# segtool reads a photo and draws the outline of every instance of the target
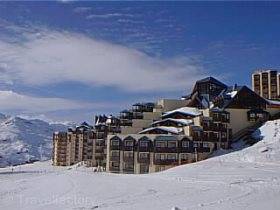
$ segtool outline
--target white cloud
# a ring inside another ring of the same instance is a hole
[[[29,85],[36,85],[41,86],[68,81],[80,82],[92,86],[111,86],[123,89],[127,91],[134,91],[143,92],[152,90],[157,91],[166,91],[183,90],[190,87],[195,80],[204,76],[203,68],[198,64],[186,57],[162,59],[151,57],[139,51],[122,46],[98,40],[93,39],[83,35],[63,32],[45,30],[40,32],[40,36],[29,35],[26,42],[22,43],[11,43],[0,41],[0,65],[2,68],[2,77],[9,79],[10,82],[20,82]]]
[[[86,17],[87,19],[100,18],[106,18],[121,17],[133,17],[135,16],[131,14],[117,13],[109,13],[107,14],[91,14]]]
[[[73,101],[71,100],[59,98],[48,98],[36,97],[25,95],[19,94],[15,92],[11,91],[0,91],[0,110],[3,111],[16,110],[24,112],[30,112],[34,113],[36,112],[38,113],[62,110],[78,109],[82,109],[94,107],[96,105],[90,103]]]
[[[76,13],[85,13],[91,11],[92,8],[90,7],[77,7],[72,10]]]

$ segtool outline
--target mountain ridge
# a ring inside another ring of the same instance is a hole
[[[67,130],[68,125],[64,124],[54,123],[50,123],[43,120],[37,119],[26,119],[21,117],[15,116],[11,116],[0,113],[0,167],[4,167],[10,165],[16,165],[38,160],[46,160],[51,158],[52,148],[52,136],[53,132]]]

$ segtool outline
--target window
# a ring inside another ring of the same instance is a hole
[[[176,160],[176,154],[167,154],[167,159],[170,160]]]
[[[209,143],[205,142],[203,142],[203,147],[205,148],[209,148]]]
[[[196,148],[198,147],[198,143],[197,142],[193,142],[193,147]]]
[[[213,117],[214,119],[218,119],[219,116],[218,113],[213,113]]]
[[[133,171],[134,169],[134,164],[132,163],[124,163],[124,170]]]
[[[140,146],[141,147],[148,147],[148,141],[141,141],[139,142]]]
[[[134,146],[133,145],[133,141],[131,140],[126,140],[125,142],[125,146],[130,147]]]
[[[133,158],[134,154],[133,152],[124,152],[124,157],[127,158]]]
[[[156,147],[160,147],[161,148],[166,147],[166,142],[164,141],[156,141]]]
[[[112,146],[119,146],[120,143],[119,140],[112,140],[111,143]]]
[[[112,151],[111,154],[112,157],[119,157],[119,151]]]
[[[149,158],[149,153],[141,152],[140,151],[139,156],[140,160],[141,158],[145,159]]]
[[[227,133],[226,132],[222,132],[221,135],[222,138],[227,138]]]
[[[111,164],[113,168],[118,168],[119,166],[119,162],[112,162]]]
[[[187,141],[182,141],[182,147],[187,148],[189,147],[189,142]]]
[[[219,133],[215,132],[213,132],[214,139],[219,139]]]
[[[140,167],[140,173],[149,173],[149,165],[145,165],[141,164]]]
[[[164,154],[155,154],[155,159],[158,160],[165,160],[166,159],[166,155]]]
[[[176,141],[169,141],[168,144],[168,148],[176,148],[177,144],[176,146]]]
[[[185,160],[184,161],[188,160],[188,154],[184,154],[184,153],[179,156],[181,156],[181,160]]]
[[[222,123],[220,124],[221,128],[226,129],[227,127],[227,125]]]

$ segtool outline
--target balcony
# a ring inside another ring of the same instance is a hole
[[[151,146],[149,147],[150,146],[144,147],[138,146],[138,151],[141,152],[148,152],[152,151],[152,147]]]
[[[140,163],[144,163],[149,164],[150,162],[150,156],[145,158],[141,157],[138,157],[138,162]]]
[[[212,117],[213,121],[218,122],[230,123],[229,122],[229,117],[227,117],[223,115],[220,115],[216,116],[218,115],[213,115]]]
[[[178,165],[178,160],[176,159],[177,160],[172,160],[164,159],[166,160],[155,159],[154,162],[155,165]]]
[[[94,156],[96,160],[104,160],[105,159],[105,155],[103,154],[97,153],[99,154],[95,154],[95,156]]]
[[[95,152],[96,153],[104,153],[104,147],[96,147]]]
[[[133,151],[134,150],[134,146],[123,146],[123,150],[126,151]]]
[[[120,161],[120,157],[118,156],[111,156],[110,159],[112,161],[118,161],[119,162]]]
[[[175,151],[175,154],[178,150],[178,148],[176,147],[171,148],[167,147],[155,147],[154,150],[155,152],[160,153],[174,153]]]
[[[134,161],[134,157],[126,156],[124,156],[123,159],[124,163],[125,162],[133,163]]]
[[[132,120],[130,119],[121,119],[120,122],[120,126],[132,126]]]
[[[98,140],[97,142],[96,140],[96,144],[97,148],[99,146],[105,146],[105,144],[104,140]]]
[[[110,148],[112,150],[120,150],[121,149],[120,145],[111,145]]]
[[[111,166],[109,168],[110,172],[115,173],[119,173],[119,167],[115,167]]]
[[[222,132],[226,132],[227,130],[227,128],[221,125],[215,126],[217,125],[211,124],[210,125],[204,124],[203,126],[203,130],[206,131],[213,131]]]

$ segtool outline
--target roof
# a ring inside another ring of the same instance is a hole
[[[196,83],[201,83],[210,82],[220,86],[222,86],[226,88],[228,86],[226,85],[213,77],[209,76],[211,77],[207,77],[203,79],[197,81]]]
[[[152,125],[162,122],[171,121],[178,123],[180,123],[184,125],[189,125],[193,123],[193,122],[192,120],[184,119],[179,119],[167,118],[165,119],[153,122]]]
[[[267,101],[269,105],[275,105],[280,106],[280,101],[276,100],[272,100],[266,99],[266,101]]]
[[[177,109],[167,112],[161,116],[163,116],[163,117],[176,113],[180,113],[186,115],[190,115],[196,117],[194,116],[198,116],[202,114],[203,113],[196,108],[194,107],[183,107],[178,109]]]
[[[244,91],[244,90],[252,93],[256,95],[256,97],[260,97],[264,102],[266,101],[265,99],[258,95],[252,90],[246,86],[235,86],[231,87],[228,87],[227,90],[222,92],[218,97],[222,97],[223,101],[223,105],[219,108],[223,109],[227,108],[234,99],[235,99],[239,92]]]
[[[160,130],[175,134],[179,134],[182,130],[181,128],[171,127],[164,126],[161,126],[157,127],[151,127],[144,130],[138,133],[141,134],[149,131],[156,130]]]

